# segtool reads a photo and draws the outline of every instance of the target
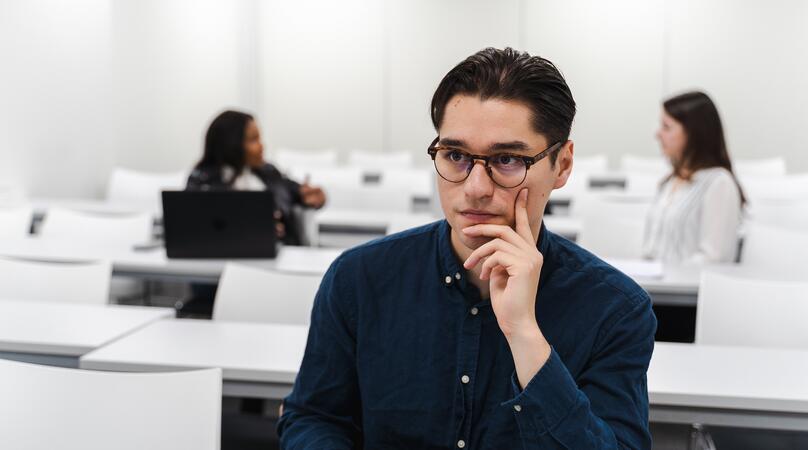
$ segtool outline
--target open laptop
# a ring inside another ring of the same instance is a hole
[[[275,202],[272,193],[268,191],[162,191],[164,235],[166,251],[169,258],[274,258],[277,253],[277,239],[274,216]]]

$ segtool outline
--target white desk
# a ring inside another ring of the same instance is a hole
[[[651,420],[655,422],[684,423],[791,430],[808,430],[808,351],[703,346],[688,344],[657,343],[648,376]],[[119,371],[168,371],[214,367],[223,368],[224,395],[279,399],[288,394],[292,386],[304,353],[308,327],[302,326],[183,320],[163,320],[154,323],[102,348],[85,355],[80,359],[80,368]]]
[[[657,342],[648,375],[651,421],[658,422],[727,426],[808,431],[808,351],[666,343]]]
[[[227,261],[223,259],[168,259],[162,247],[143,250],[136,250],[129,248],[99,247],[78,244],[73,242],[57,241],[31,237],[22,239],[8,239],[0,241],[0,255],[32,259],[57,261],[108,260],[112,262],[114,274],[144,279],[164,279],[178,281],[216,283]],[[245,264],[267,269],[303,273],[324,273],[332,261],[341,253],[342,249],[328,249],[305,247],[281,247],[277,259],[245,259],[233,260]]]
[[[255,397],[281,399],[290,392],[301,363],[306,344],[308,326],[207,321],[186,319],[158,321],[124,338],[83,356],[80,360],[80,368],[116,371],[148,372],[218,367],[223,370],[223,394],[231,396]]]
[[[171,317],[176,313],[173,309],[110,305],[106,306],[63,303],[10,300],[0,300],[0,358],[73,367],[77,367],[77,358],[137,329],[162,318]]]

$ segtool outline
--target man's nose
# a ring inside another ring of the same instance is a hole
[[[493,181],[490,177],[483,161],[475,160],[468,177],[465,182],[465,189],[467,194],[476,197],[480,197],[489,196],[493,193],[494,185]]]

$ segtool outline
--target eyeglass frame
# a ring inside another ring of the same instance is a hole
[[[456,147],[436,145],[440,139],[439,135],[432,142],[428,148],[427,151],[433,161],[436,171],[440,177],[449,182],[456,183],[461,183],[467,180],[475,165],[476,160],[480,160],[484,161],[484,168],[489,177],[496,185],[506,189],[511,189],[517,187],[523,183],[531,166],[537,163],[548,156],[553,152],[562,148],[566,141],[558,141],[536,155],[531,157],[522,155],[504,152],[486,156],[471,153]],[[436,155],[439,150],[457,150],[467,154],[472,158],[472,163],[469,167],[464,178],[458,181],[448,180],[438,169],[436,163]],[[525,168],[524,175],[521,181],[513,186],[504,186],[496,181],[492,173],[492,169],[490,165],[490,159],[506,155],[520,159],[525,163]]]

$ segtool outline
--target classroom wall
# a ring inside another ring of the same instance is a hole
[[[101,0],[0,0],[0,184],[19,182],[34,196],[102,196],[110,169],[117,165],[160,172],[188,168],[200,156],[203,132],[216,112],[230,106],[256,112],[270,156],[278,148],[313,150],[328,148],[415,152],[416,161],[426,164],[425,148],[434,136],[428,113],[430,97],[442,75],[465,56],[485,46],[514,46],[552,59],[567,77],[580,108],[572,131],[578,155],[607,153],[615,166],[620,154],[658,155],[655,137],[661,98],[691,88],[705,89],[714,97],[723,116],[732,155],[738,159],[785,155],[791,171],[808,171],[808,158],[802,150],[800,130],[808,121],[808,90],[803,88],[808,70],[808,6],[799,0],[734,2],[730,0],[577,0],[562,2],[546,0],[386,0],[302,1],[221,0],[123,1]]]

